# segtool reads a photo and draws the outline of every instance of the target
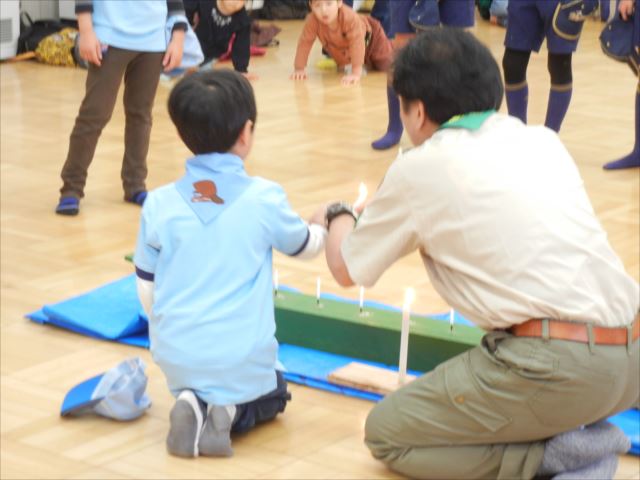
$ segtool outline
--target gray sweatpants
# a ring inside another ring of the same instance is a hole
[[[640,359],[638,340],[629,346],[604,346],[558,340],[516,337],[504,332],[491,332],[484,337],[481,345],[440,365],[435,369],[386,397],[370,412],[365,429],[365,441],[375,458],[382,460],[392,469],[413,478],[437,479],[490,478],[533,478],[542,460],[545,439],[555,435],[601,419],[631,407],[639,398]]]

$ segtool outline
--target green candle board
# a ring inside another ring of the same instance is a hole
[[[366,307],[361,313],[358,305],[340,301],[321,298],[319,304],[316,297],[289,291],[278,291],[275,300],[276,336],[279,342],[286,343],[393,366],[398,365],[402,312]],[[408,355],[408,368],[417,371],[429,371],[442,362],[479,344],[485,332],[477,327],[455,324],[452,332],[448,322],[417,316],[411,316]]]

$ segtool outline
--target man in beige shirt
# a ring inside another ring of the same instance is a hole
[[[400,96],[402,122],[415,148],[401,154],[388,171],[380,187],[357,221],[347,205],[335,204],[327,207],[327,263],[339,284],[372,286],[387,268],[403,256],[418,249],[435,289],[457,310],[488,332],[481,345],[452,359],[383,399],[369,414],[364,438],[373,455],[400,473],[416,478],[531,478],[539,474],[559,478],[612,478],[619,454],[630,448],[624,433],[602,419],[632,406],[639,396],[639,289],[612,249],[590,203],[573,160],[554,132],[542,126],[527,126],[515,118],[497,114],[504,93],[498,66],[488,50],[469,33],[444,27],[423,33],[400,52],[393,72],[393,86]]]

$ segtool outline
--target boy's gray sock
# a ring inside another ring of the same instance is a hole
[[[546,443],[542,462],[537,473],[539,475],[552,475],[564,472],[571,472],[592,465],[602,459],[611,455],[626,453],[631,446],[628,438],[618,427],[606,421],[601,421],[584,428],[565,432],[549,439]]]
[[[170,413],[170,430],[166,441],[167,449],[170,454],[182,457],[194,457],[198,456],[198,444],[204,421],[204,416],[203,407],[192,390],[184,390],[179,394],[175,404]]]
[[[553,480],[611,480],[616,473],[618,462],[618,458],[616,454],[611,454],[594,463],[573,471],[569,471],[561,473],[553,477]]]
[[[199,441],[199,451],[202,456],[222,456],[229,457],[233,455],[231,444],[230,434],[236,412],[236,406],[224,406],[208,405],[206,422]]]

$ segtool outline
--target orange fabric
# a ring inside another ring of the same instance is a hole
[[[549,338],[588,343],[589,341],[587,324],[549,320]],[[592,326],[594,344],[609,345],[623,345],[627,344],[627,327],[611,328]],[[533,319],[507,329],[509,332],[516,336],[529,337],[543,337],[542,319]],[[632,341],[635,341],[640,335],[640,319],[637,315],[632,326]]]
[[[308,14],[298,43],[294,64],[295,70],[303,70],[306,66],[313,43],[318,38],[326,52],[334,59],[339,67],[351,64],[355,67],[364,65],[366,59],[368,64],[379,70],[387,69],[391,62],[392,54],[391,42],[386,36],[378,21],[368,16],[358,14],[344,4],[338,11],[338,27],[335,31],[318,21],[313,13]],[[368,33],[370,37],[368,46],[364,45]],[[380,68],[379,65],[386,66],[385,68]]]

